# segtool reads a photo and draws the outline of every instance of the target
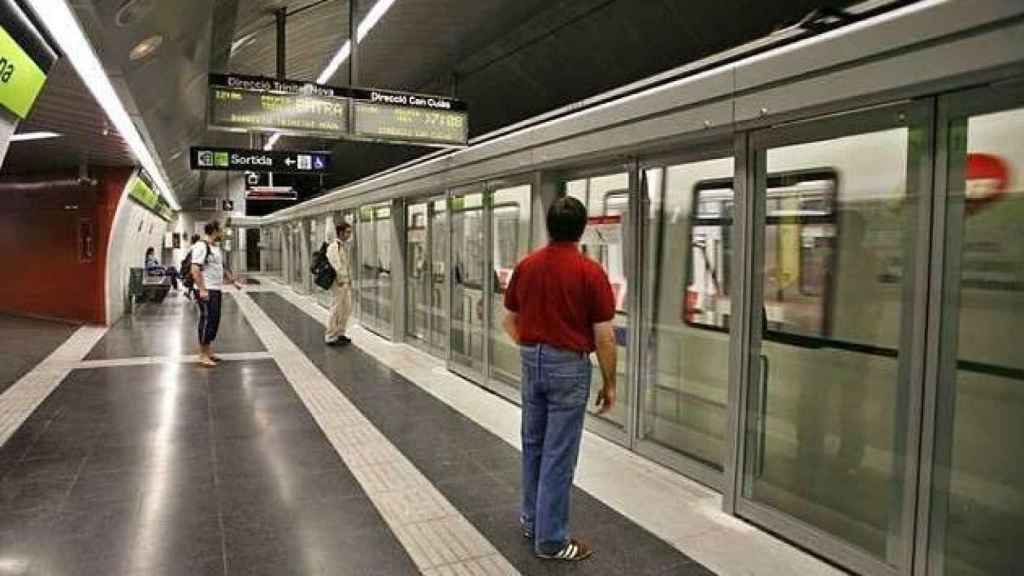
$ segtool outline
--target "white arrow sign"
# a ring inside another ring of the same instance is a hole
[[[290,158],[286,158],[284,162],[285,162],[286,165],[291,166],[295,164],[297,162],[296,161]]]

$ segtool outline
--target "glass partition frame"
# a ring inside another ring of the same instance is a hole
[[[480,235],[480,250],[483,255],[483,261],[479,263],[483,277],[481,281],[481,302],[483,302],[489,281],[487,271],[490,265],[490,260],[488,256],[489,220],[486,216],[487,192],[485,183],[478,183],[449,190],[447,199],[448,267],[447,279],[448,289],[447,300],[448,304],[447,357],[447,365],[450,370],[480,385],[485,385],[488,362],[488,347],[483,339],[480,344],[480,358],[473,358],[473,328],[462,328],[464,337],[468,335],[469,354],[460,356],[470,359],[470,364],[460,362],[453,343],[456,333],[456,309],[462,310],[461,315],[466,313],[465,302],[456,303],[456,299],[462,294],[456,287],[455,274],[464,274],[459,267],[460,262],[456,258],[456,242],[462,240],[456,237],[456,218],[459,213],[470,212],[463,209],[455,210],[456,199],[477,194],[481,197],[481,206],[472,210],[479,210],[482,228]],[[486,339],[490,329],[490,314],[481,314],[481,324],[479,338]],[[469,306],[470,321],[475,311],[475,306]],[[478,362],[478,368],[470,365],[473,361]]]
[[[486,268],[484,306],[487,318],[486,327],[486,387],[518,403],[522,400],[519,386],[514,377],[500,375],[495,368],[495,339],[504,335],[499,333],[504,328],[495,316],[495,310],[504,303],[504,292],[493,284],[498,276],[494,261],[496,231],[494,225],[496,208],[502,207],[502,203],[494,201],[495,194],[503,191],[525,186],[529,187],[526,211],[527,251],[517,259],[516,264],[527,254],[539,247],[534,244],[533,217],[533,206],[537,199],[535,180],[530,174],[505,179],[489,181],[486,186],[485,202],[486,238]]]
[[[751,193],[738,196],[737,219],[744,229],[738,239],[743,245],[733,258],[743,279],[742,339],[733,344],[741,349],[739,362],[731,362],[733,370],[741,369],[742,385],[738,402],[737,460],[727,467],[732,493],[726,495],[725,508],[802,545],[815,550],[861,573],[893,575],[908,573],[912,562],[919,462],[915,452],[921,437],[920,413],[924,372],[925,333],[913,328],[925,325],[928,285],[932,173],[931,168],[933,107],[928,102],[902,103],[751,133],[745,156],[744,184]],[[763,287],[760,281],[764,273],[764,239],[757,231],[764,229],[766,221],[764,199],[767,183],[767,151],[772,148],[822,141],[900,127],[909,127],[907,173],[908,209],[913,210],[912,225],[904,241],[912,248],[913,261],[904,269],[913,277],[903,285],[899,341],[902,349],[897,376],[904,386],[898,392],[896,412],[907,417],[898,419],[894,426],[895,444],[903,453],[903,462],[897,468],[899,483],[892,489],[901,502],[890,530],[884,557],[878,557],[822,529],[744,496],[748,460],[756,457],[757,445],[748,441],[749,424],[759,419],[750,407],[760,374],[761,330],[756,329],[762,321],[761,303]]]
[[[636,322],[638,335],[637,367],[649,366],[654,360],[648,337],[654,325],[654,292],[657,279],[652,275],[662,270],[651,270],[647,264],[654,248],[651,244],[654,224],[648,216],[651,208],[648,196],[648,171],[661,169],[662,173],[656,185],[660,194],[667,188],[666,171],[672,167],[726,158],[733,158],[733,189],[738,196],[741,171],[737,165],[743,159],[735,155],[735,139],[730,135],[696,140],[685,145],[686,151],[643,158],[638,165],[638,247],[639,255],[636,261],[643,264],[634,276],[640,298]],[[727,390],[723,469],[717,469],[700,460],[681,452],[645,438],[644,432],[647,416],[645,409],[647,392],[653,384],[650,371],[640,368],[637,373],[634,449],[639,453],[674,469],[716,490],[723,491],[729,467],[729,457],[732,447],[733,425],[731,417],[736,400],[732,382],[734,370],[730,359],[728,369],[729,375],[725,385]],[[732,340],[737,336],[726,331],[729,340],[725,352],[727,356],[731,354]],[[686,238],[691,238],[693,224],[686,224]],[[729,293],[730,303],[736,296],[737,290],[731,289]],[[728,265],[735,266],[731,260]]]
[[[955,144],[969,144],[969,121],[973,117],[1004,112],[1024,107],[1024,80],[999,86],[990,86],[948,94],[938,99],[934,175],[936,193],[932,224],[932,262],[929,296],[926,384],[923,405],[923,430],[921,443],[915,562],[913,574],[917,576],[944,576],[951,573],[947,568],[947,524],[948,504],[942,497],[943,492],[948,493],[951,463],[956,431],[954,424],[959,353],[960,309],[955,305],[961,297],[964,202],[955,200],[954,195],[962,192],[954,181],[966,177],[963,158],[953,157],[951,147]]]
[[[595,366],[591,382],[592,388],[585,425],[588,430],[631,449],[635,448],[637,413],[637,389],[635,376],[639,368],[639,357],[636,353],[640,342],[638,313],[642,291],[638,271],[638,264],[640,256],[640,215],[638,163],[634,161],[625,163],[604,164],[567,170],[554,175],[559,187],[558,196],[569,195],[568,182],[587,180],[587,191],[589,195],[589,182],[593,179],[623,174],[627,177],[626,190],[618,191],[626,195],[627,217],[622,221],[626,228],[626,236],[622,239],[630,248],[623,248],[623,276],[630,281],[623,303],[627,316],[625,327],[625,353],[618,363],[617,394],[617,404],[624,405],[623,422],[621,427],[593,413],[596,390],[601,384],[599,371],[596,366],[596,355],[592,355]],[[588,217],[592,216],[588,205]]]

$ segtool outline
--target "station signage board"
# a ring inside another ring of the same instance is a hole
[[[40,31],[36,28],[14,0],[0,0],[0,104],[16,116],[23,119],[27,117],[46,80],[46,76],[50,68],[57,59],[57,55]]]
[[[246,194],[246,200],[254,200],[293,201],[297,200],[297,193],[291,186],[255,186],[247,189]]]
[[[465,103],[451,98],[379,90],[353,89],[354,109],[353,133],[355,138],[413,143],[464,146],[468,141],[468,117]]]
[[[441,146],[465,146],[468,142],[468,116],[466,104],[459,100],[441,96],[361,88],[347,88],[254,76],[210,74],[208,124],[211,129],[233,131],[271,131],[290,135]]]
[[[270,131],[293,135],[332,138],[343,138],[348,134],[349,98],[335,94],[335,89],[311,84],[302,84],[259,77],[211,74],[208,109],[208,124],[211,129],[240,132],[255,131]]]
[[[131,178],[126,186],[128,197],[136,202],[165,221],[171,221],[174,217],[174,213],[169,204],[155,189],[148,176],[144,171],[138,170]]]
[[[321,174],[329,172],[331,165],[330,153],[321,152],[279,151],[252,150],[228,148],[199,146],[190,148],[190,166],[194,170],[232,171]]]

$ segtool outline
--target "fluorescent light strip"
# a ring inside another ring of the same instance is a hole
[[[266,151],[271,151],[281,135],[280,133],[274,133],[268,140],[265,144],[263,149]]]
[[[9,141],[13,142],[37,140],[61,137],[62,135],[58,133],[50,131],[40,131],[38,132],[30,132],[15,134],[10,137]]]
[[[361,42],[397,0],[378,0],[358,26],[356,34],[357,40]],[[350,57],[352,46],[350,38],[341,47],[317,78],[316,84],[325,84],[337,71],[344,62]],[[268,151],[272,150],[281,134],[274,134],[263,148]]]
[[[109,80],[101,63],[71,10],[65,0],[25,0],[56,41],[64,54],[91,92],[143,168],[147,171],[174,211],[181,209],[172,190],[165,180],[155,160]]]

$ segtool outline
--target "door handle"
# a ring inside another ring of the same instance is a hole
[[[758,392],[759,396],[757,422],[758,431],[757,442],[757,450],[755,466],[755,478],[759,478],[763,475],[765,463],[766,441],[767,403],[770,364],[768,357],[764,354],[760,354],[759,359],[760,366],[759,383],[759,388]]]

